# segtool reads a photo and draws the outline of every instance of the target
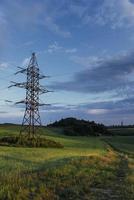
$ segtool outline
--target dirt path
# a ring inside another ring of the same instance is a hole
[[[122,154],[119,154],[119,163],[115,176],[115,180],[112,182],[111,187],[107,187],[107,186],[103,188],[94,188],[92,192],[94,193],[95,199],[96,200],[134,200],[134,196],[131,196],[134,194],[130,194],[128,187],[129,188],[128,182],[127,184],[126,179],[129,172],[128,164],[128,160],[126,156]]]
[[[116,180],[114,185],[112,186],[114,186],[112,190],[113,194],[112,195],[115,193],[115,197],[111,196],[112,198],[108,198],[110,199],[119,200],[127,200],[128,198],[126,184],[126,179],[129,172],[128,163],[128,159],[124,156],[126,155],[120,155],[120,160],[118,168],[116,174]]]

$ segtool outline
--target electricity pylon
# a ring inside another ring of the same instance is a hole
[[[39,96],[44,93],[50,92],[45,87],[40,85],[39,80],[45,78],[49,77],[47,76],[45,76],[40,73],[39,68],[36,57],[35,53],[32,53],[32,55],[29,63],[27,68],[25,68],[19,67],[20,70],[14,74],[16,74],[21,73],[26,75],[27,79],[27,81],[22,83],[11,82],[13,83],[10,87],[16,86],[17,87],[26,89],[26,98],[23,100],[15,103],[17,104],[24,103],[26,108],[25,109],[24,118],[23,116],[22,126],[20,132],[20,137],[25,136],[29,138],[35,138],[37,135],[37,130],[41,125],[41,120],[39,110],[39,106],[47,105],[49,104],[41,104],[40,101]]]

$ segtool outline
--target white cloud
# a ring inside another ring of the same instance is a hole
[[[60,26],[56,23],[52,17],[48,16],[44,18],[44,26],[45,26],[51,31],[61,36],[66,38],[71,37],[71,33],[68,31],[62,30]]]
[[[68,53],[76,53],[77,51],[77,49],[75,48],[71,48],[73,49],[65,49],[65,52]]]
[[[95,23],[102,26],[107,25],[114,29],[116,28],[123,27],[129,27],[134,26],[134,1],[130,0],[106,0],[100,1],[100,2],[96,0],[97,3],[92,3],[96,1],[94,0],[90,0],[92,1],[82,1],[82,2],[77,4],[75,3],[71,4],[69,9],[70,13],[74,15],[80,19],[82,23],[86,25],[91,23]]]
[[[1,113],[0,114],[0,118],[7,118],[11,117],[12,118],[17,117],[21,117],[25,114],[24,113],[23,111],[11,111],[13,112],[9,112],[5,113],[7,112],[3,113],[5,112]]]
[[[87,68],[93,68],[97,67],[102,63],[103,63],[105,59],[103,58],[105,57],[90,56],[86,57],[78,56],[72,56],[70,59],[74,62],[83,66]]]
[[[108,113],[108,110],[106,109],[90,109],[86,111],[88,112],[86,113],[96,115],[104,114]]]
[[[83,5],[84,6],[80,5],[72,4],[74,5],[70,5],[70,12],[76,15],[81,18],[82,18],[83,14],[86,12],[87,8],[87,7]]]
[[[29,57],[25,58],[22,62],[22,66],[27,66],[29,64],[30,58],[31,57]]]
[[[2,69],[2,70],[9,67],[9,63],[5,62],[1,62],[0,65],[0,69]]]
[[[34,44],[35,41],[27,41],[25,42],[17,47],[17,48],[28,47]]]
[[[52,53],[60,51],[64,50],[63,49],[62,45],[61,47],[56,41],[54,43],[49,45],[47,51],[48,53]]]
[[[44,52],[51,53],[57,53],[58,52],[62,53],[73,54],[77,52],[77,49],[75,48],[66,48],[58,44],[59,43],[55,41],[55,42],[49,45],[47,50]]]
[[[64,30],[64,28],[60,25],[59,24],[53,12],[49,7],[48,2],[40,2],[34,1],[36,2],[19,1],[15,0],[11,2],[9,1],[7,2],[5,7],[4,8],[4,14],[0,12],[0,23],[5,23],[5,18],[9,27],[12,23],[12,26],[14,26],[20,29],[30,29],[31,27],[35,29],[38,29],[40,25],[40,27],[44,28],[44,32],[45,30],[46,29],[58,35],[66,38],[71,36],[71,34],[68,30]]]
[[[97,10],[97,12],[95,16],[96,23],[100,24],[101,25],[110,24],[110,25],[112,28],[125,27],[133,26],[134,24],[134,3],[131,2],[133,1],[127,0],[108,0],[104,0],[104,2]]]

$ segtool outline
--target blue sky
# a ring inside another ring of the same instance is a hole
[[[39,66],[42,73],[52,76],[47,80],[43,80],[42,84],[46,85],[49,89],[52,89],[56,92],[43,95],[41,98],[42,102],[51,103],[51,106],[44,107],[40,110],[43,124],[65,117],[74,117],[83,118],[89,120],[93,120],[107,124],[119,123],[123,120],[125,124],[134,124],[134,88],[134,31],[134,0],[55,0],[30,0],[26,1],[18,0],[0,0],[0,91],[1,95],[0,100],[0,122],[15,122],[20,123],[22,119],[24,111],[24,107],[11,104],[4,101],[6,99],[16,101],[24,99],[25,95],[25,91],[17,88],[7,89],[10,84],[10,80],[19,81],[25,81],[24,75],[14,76],[17,66],[26,66],[33,51],[36,51]]]

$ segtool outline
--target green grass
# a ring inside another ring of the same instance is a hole
[[[50,167],[50,165],[46,170],[41,170],[37,173],[36,171],[31,174],[26,174],[23,179],[18,175],[14,176],[14,184],[12,188],[8,181],[3,189],[6,194],[8,190],[10,192],[7,197],[5,194],[5,198],[13,198],[15,192],[16,190],[16,199],[29,199],[32,195],[32,199],[42,199],[49,200],[58,199],[62,200],[75,199],[89,199],[93,200],[94,196],[89,189],[89,187],[95,188],[100,186],[102,184],[102,180],[105,180],[105,182],[108,185],[110,179],[114,179],[115,178],[113,174],[115,168],[114,164],[108,171],[107,168],[106,161],[104,166],[104,161],[95,157],[82,157],[80,158],[75,158],[63,161],[62,165]],[[21,190],[19,189],[21,185]],[[4,193],[2,194],[4,198]],[[103,170],[103,173],[100,171]]]
[[[106,141],[114,147],[115,149],[120,151],[126,153],[130,154],[134,156],[134,136],[116,136],[112,137],[109,137],[105,138],[105,142]]]
[[[124,136],[122,135],[127,136],[134,136],[134,128],[113,128],[108,130],[114,135],[119,135],[117,136],[121,135]]]
[[[132,195],[132,197],[122,197],[125,199],[130,198],[134,199],[134,136],[112,136],[114,137],[110,137],[104,138],[104,142],[105,141],[113,147],[114,149],[122,154],[122,153],[125,154],[125,157],[128,163],[128,166],[126,179],[125,184],[126,182],[125,187],[123,185],[122,187],[124,190],[125,192],[126,188],[128,188],[126,194],[126,195],[131,193]],[[127,135],[128,134],[128,130],[127,129],[125,134],[124,129],[122,129],[123,131],[123,135]],[[118,132],[122,134],[121,131],[121,129],[117,130],[116,131],[117,134]],[[132,130],[129,130],[129,134],[130,132],[132,133],[134,129],[132,127]],[[121,164],[121,168],[122,170],[122,166]]]
[[[46,138],[54,140],[59,142],[64,145],[64,149],[50,148],[29,148],[5,147],[1,146],[0,149],[0,165],[2,165],[2,167],[0,167],[0,172],[3,171],[1,172],[8,170],[17,170],[15,169],[22,170],[29,170],[34,170],[40,168],[45,165],[48,161],[71,157],[79,156],[83,156],[95,154],[102,154],[106,153],[106,144],[103,142],[98,138],[88,138],[74,137],[60,136],[55,132],[48,129],[44,129],[44,133],[46,136]],[[16,135],[16,129],[14,133],[14,130],[16,127],[7,128],[6,130],[6,126],[4,130],[4,128],[0,129],[0,135],[4,136],[3,135],[3,130],[5,131],[7,135],[11,135],[11,132]]]
[[[51,128],[42,128],[42,137],[44,136],[48,139],[54,140],[64,145],[64,149],[52,148],[38,148],[6,147],[0,146],[0,200],[66,200],[72,199],[83,200],[87,199],[94,200],[109,199],[109,195],[112,193],[118,195],[118,192],[116,188],[116,184],[123,185],[123,191],[121,188],[117,188],[123,197],[119,199],[132,200],[134,193],[132,175],[128,183],[128,177],[126,174],[122,180],[122,184],[118,184],[116,175],[120,168],[120,163],[122,160],[119,155],[111,150],[103,139],[95,137],[76,137],[64,136],[62,133],[62,129]],[[5,136],[17,135],[20,127],[9,125],[7,126],[0,126],[0,137]],[[115,142],[116,137],[108,138],[109,142],[117,143],[121,145],[125,144],[130,146],[133,145],[132,138],[126,138],[124,143],[124,139],[119,137]],[[131,170],[133,172],[133,158],[129,163]],[[130,170],[126,167],[127,172]],[[112,191],[108,191],[110,187]],[[133,174],[130,171],[128,174]]]

